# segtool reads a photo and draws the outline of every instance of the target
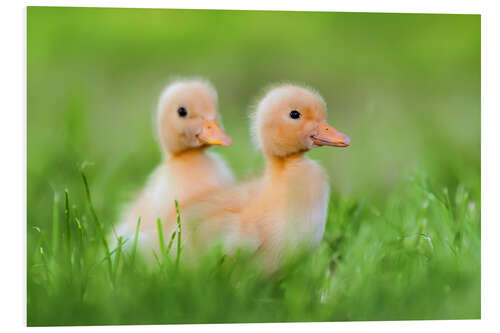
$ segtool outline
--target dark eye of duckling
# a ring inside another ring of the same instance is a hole
[[[300,112],[299,112],[296,110],[292,110],[290,113],[290,117],[293,119],[299,119],[301,115]]]
[[[183,107],[179,107],[177,111],[178,111],[178,115],[181,117],[186,117],[188,113],[186,109]]]

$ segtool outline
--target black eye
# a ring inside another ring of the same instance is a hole
[[[297,119],[300,118],[301,114],[296,110],[292,110],[290,113],[290,117],[293,119]]]
[[[188,113],[186,109],[184,107],[180,107],[178,110],[178,115],[181,117],[186,117]]]

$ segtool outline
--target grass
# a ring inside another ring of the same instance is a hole
[[[480,15],[451,15],[162,10],[28,7],[27,12],[27,314],[29,326],[68,325],[307,321],[480,318],[481,189],[480,185],[481,23]],[[172,253],[183,232],[163,236],[165,246],[152,266],[147,264],[136,244],[113,233],[113,226],[132,193],[143,186],[148,175],[162,160],[151,122],[157,99],[167,79],[176,76],[204,76],[213,82],[219,93],[219,108],[226,133],[234,139],[232,147],[212,148],[226,160],[238,180],[257,174],[263,168],[263,157],[253,148],[248,131],[248,107],[264,86],[281,81],[301,82],[317,89],[328,104],[328,122],[353,139],[348,150],[316,149],[307,154],[324,167],[330,178],[332,194],[324,239],[316,252],[293,259],[277,277],[259,277],[247,254],[239,252],[231,262],[217,246],[203,254],[199,267],[187,267],[181,253]],[[105,235],[115,235],[117,245],[110,245]]]
[[[80,216],[65,209],[68,229],[59,228],[60,233],[47,238],[45,230],[38,229],[38,244],[28,263],[28,322],[30,326],[69,325],[262,322],[433,319],[453,319],[480,318],[480,203],[461,185],[451,194],[448,188],[432,189],[425,176],[419,175],[408,181],[406,185],[391,196],[383,207],[375,207],[363,200],[335,199],[331,201],[324,241],[314,253],[293,261],[278,276],[260,277],[250,262],[241,256],[228,266],[224,254],[216,247],[206,253],[198,268],[183,265],[178,252],[175,261],[168,260],[167,249],[163,248],[157,264],[148,265],[138,253],[121,251],[122,239],[116,248],[109,250],[89,196],[89,209]],[[63,239],[68,246],[58,251],[54,244]],[[158,222],[159,237],[164,245],[160,220]],[[54,227],[60,223],[56,212],[53,216]],[[169,249],[174,237],[180,240],[181,231],[170,239]],[[65,192],[65,208],[71,196]],[[60,204],[56,195],[54,205]],[[85,180],[84,189],[90,191]],[[112,262],[110,252],[115,254]],[[76,230],[80,236],[74,237]]]

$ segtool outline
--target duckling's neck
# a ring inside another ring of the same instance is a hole
[[[278,176],[291,166],[299,164],[305,160],[306,158],[303,152],[299,152],[294,154],[283,157],[274,155],[266,156],[266,172],[269,176],[273,177]]]
[[[209,147],[207,146],[200,146],[202,147],[188,149],[180,152],[174,153],[170,153],[165,155],[165,161],[170,162],[174,161],[195,159],[205,154],[205,150]]]

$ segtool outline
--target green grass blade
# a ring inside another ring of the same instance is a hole
[[[39,233],[39,240],[37,244],[36,249],[39,253],[40,256],[42,260],[42,263],[46,273],[47,280],[49,280],[50,274],[50,270],[48,260],[44,248],[47,248],[48,244],[47,239],[42,229],[34,225],[33,229]]]
[[[71,229],[70,220],[69,199],[69,194],[67,189],[66,188],[64,192],[65,198],[65,208],[64,212],[65,216],[66,236],[66,246],[67,254],[70,259],[71,255]]]
[[[175,230],[172,234],[166,250],[167,255],[169,253],[170,253],[171,248],[172,248],[175,237],[177,233]]]
[[[85,246],[84,239],[82,223],[80,222],[79,217],[76,217],[75,215],[74,221],[78,232],[78,236],[79,240],[80,250],[82,253],[83,254],[85,250]]]
[[[113,281],[116,282],[117,272],[118,274],[119,265],[121,257],[122,249],[122,242],[123,240],[122,236],[119,236],[118,239],[118,244],[115,258],[114,269]]]
[[[181,222],[179,209],[178,202],[179,201],[175,200],[175,205],[177,221],[178,230],[177,233],[177,250],[176,263],[176,267],[178,267],[180,259],[181,249]]]
[[[164,257],[166,253],[165,249],[164,236],[163,231],[162,222],[160,218],[158,218],[157,221],[157,227],[159,240],[159,244],[161,253],[160,254],[164,262]]]
[[[79,213],[77,208],[74,204],[73,209],[73,213],[74,223],[76,227],[78,234],[79,243],[80,249],[83,253],[85,249],[84,232],[84,228],[82,222],[81,222]]]
[[[141,221],[141,218],[139,217],[137,222],[134,239],[132,250],[131,259],[131,264],[133,267],[133,263],[134,265],[137,250],[139,233]]]
[[[231,262],[229,270],[227,276],[230,277],[235,268],[241,252],[241,250],[242,249],[238,248],[234,256],[231,260],[233,262]]]
[[[153,256],[155,259],[157,263],[161,270],[162,268],[162,264],[155,250],[154,249],[152,250]]]
[[[96,224],[98,235],[101,239],[101,241],[105,250],[105,254],[107,258],[108,268],[108,273],[111,280],[113,277],[113,273],[111,256],[109,246],[102,226],[98,218],[93,205],[92,201],[89,187],[87,179],[85,174],[82,168],[81,173],[83,179],[86,196],[93,219]]]
[[[55,193],[54,191],[53,211],[52,228],[52,252],[53,256],[56,256],[58,251],[59,243],[59,196],[56,191]]]

